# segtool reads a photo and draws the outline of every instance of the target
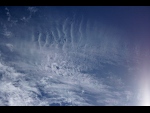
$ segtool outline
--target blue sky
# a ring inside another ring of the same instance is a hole
[[[38,6],[26,6],[22,7],[8,6],[0,6],[0,74],[2,75],[0,84],[0,96],[3,100],[0,100],[0,105],[6,104],[7,105],[64,105],[65,103],[71,105],[143,105],[148,104],[148,96],[149,92],[147,87],[150,83],[147,81],[149,78],[149,69],[150,65],[149,61],[150,52],[149,47],[150,37],[150,7],[146,6],[44,6],[46,7]],[[145,98],[142,101],[141,98]]]

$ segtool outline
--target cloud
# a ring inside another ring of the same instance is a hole
[[[8,47],[11,52],[13,52],[13,50],[14,48],[12,44],[7,43],[6,46]]]
[[[20,20],[27,22],[23,27],[22,24],[16,23],[16,26],[12,28],[14,32],[12,32],[7,26],[3,26],[3,35],[7,37],[15,36],[11,34],[16,34],[17,37],[13,37],[12,41],[8,41],[1,43],[10,50],[8,53],[2,52],[2,55],[11,57],[11,60],[6,58],[5,61],[1,58],[0,67],[0,98],[2,98],[0,101],[0,105],[15,105],[65,105],[126,105],[134,96],[133,91],[127,88],[129,85],[124,83],[123,74],[117,73],[115,72],[119,72],[118,70],[124,71],[125,69],[124,63],[122,63],[122,56],[127,54],[124,52],[123,54],[121,49],[127,49],[120,47],[120,41],[110,35],[109,36],[109,32],[104,32],[98,23],[93,24],[91,21],[85,18],[80,18],[74,17],[72,22],[72,18],[55,16],[53,17],[58,17],[62,19],[58,21],[58,18],[50,18],[47,24],[43,18],[42,22],[37,22],[37,21],[33,24],[29,19],[34,18],[33,14],[39,10],[35,7],[28,7],[29,14],[27,17],[23,16]],[[8,20],[11,20],[9,11],[6,7],[8,18]]]
[[[35,7],[28,7],[28,10],[32,13],[34,13],[38,11],[39,10]]]
[[[3,31],[0,33],[3,35],[7,38],[11,38],[13,35],[13,33],[9,30],[8,29],[6,25],[3,26]]]

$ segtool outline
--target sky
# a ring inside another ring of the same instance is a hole
[[[149,46],[150,40],[149,35],[150,37],[150,7],[148,6],[0,6],[0,82],[0,105],[33,105],[71,105],[78,106],[87,105],[98,105],[102,106],[117,105],[121,105],[125,106],[132,105],[150,105],[150,99],[149,94],[150,84],[148,80],[150,79],[149,71],[150,67],[150,62],[149,58],[150,54]]]

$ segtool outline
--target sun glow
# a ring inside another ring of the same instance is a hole
[[[145,71],[142,75],[140,80],[140,84],[138,85],[140,85],[140,89],[141,89],[139,93],[140,93],[140,104],[139,102],[140,106],[150,106],[150,80],[149,82],[150,79],[149,74]]]
[[[150,106],[150,94],[149,85],[146,83],[144,83],[142,93],[141,91],[142,95],[141,100],[141,105],[144,106]]]

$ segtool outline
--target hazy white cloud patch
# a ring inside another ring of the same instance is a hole
[[[9,30],[8,29],[6,25],[3,26],[3,31],[1,31],[1,34],[7,38],[11,38],[13,35],[13,33]]]
[[[11,44],[7,43],[6,45],[11,52],[13,52],[14,48],[15,47]]]

